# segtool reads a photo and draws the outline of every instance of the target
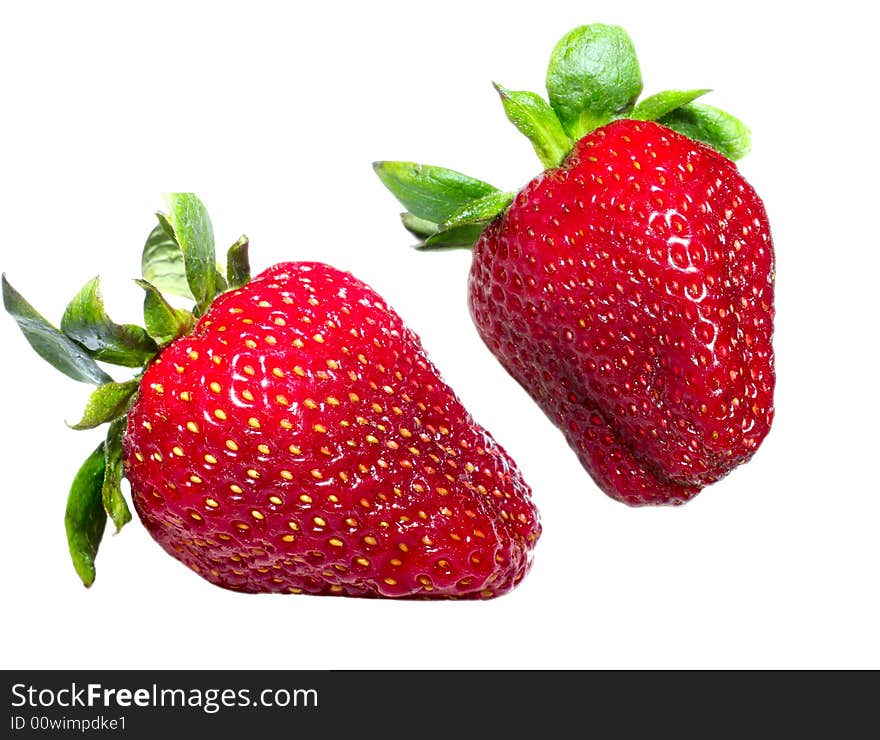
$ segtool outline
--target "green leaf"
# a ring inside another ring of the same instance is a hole
[[[112,381],[111,377],[100,368],[89,354],[86,349],[58,330],[47,321],[10,285],[4,273],[2,277],[2,290],[5,309],[15,320],[30,345],[44,360],[69,377],[77,381],[99,385]]]
[[[249,242],[247,236],[242,235],[229,249],[227,253],[227,264],[226,271],[228,284],[230,288],[238,288],[250,281],[251,275],[248,250],[249,248]]]
[[[159,344],[165,344],[182,335],[190,332],[195,324],[195,318],[191,312],[172,307],[156,287],[145,280],[137,279],[136,283],[145,290],[144,309],[144,317],[147,330]]]
[[[629,112],[642,90],[641,73],[633,44],[626,31],[615,25],[593,24],[576,28],[567,34],[558,42],[551,55],[546,82],[550,103],[570,138],[576,142],[590,131]]]
[[[188,286],[196,302],[199,315],[206,311],[217,292],[218,285],[213,228],[206,209],[200,200],[193,193],[169,193],[166,199],[169,210],[168,219],[183,255],[185,271]]]
[[[139,382],[138,378],[123,382],[111,382],[97,388],[90,396],[80,422],[69,426],[76,430],[92,429],[104,423],[110,422],[125,415],[138,388]]]
[[[472,248],[484,230],[487,224],[467,224],[447,229],[429,237],[417,248],[424,251],[439,249],[462,248]]]
[[[660,92],[640,100],[627,117],[638,120],[654,121],[678,108],[691,102],[709,92],[709,89],[698,89],[694,90],[669,90]]]
[[[105,470],[101,493],[103,507],[107,514],[114,523],[117,532],[132,519],[131,514],[121,489],[121,483],[123,471],[122,460],[123,449],[122,440],[126,422],[125,417],[112,422],[109,428],[105,444]]]
[[[476,224],[482,224],[484,227],[500,213],[505,210],[512,201],[516,194],[512,192],[495,192],[471,201],[458,210],[439,226],[441,233],[450,229],[462,226]]]
[[[141,268],[142,277],[164,293],[194,300],[187,282],[182,252],[164,215],[157,214],[160,222],[151,232],[147,239],[142,253]]]
[[[545,168],[558,166],[565,158],[573,146],[553,108],[538,94],[526,91],[511,91],[496,83],[492,83],[500,96],[507,117],[531,142],[535,151]]]
[[[385,161],[373,163],[374,170],[383,183],[409,212],[419,218],[438,223],[444,220],[469,201],[492,192],[497,192],[497,188],[458,172],[440,167],[409,162],[391,162]]]
[[[437,233],[439,229],[438,225],[434,222],[419,218],[408,212],[401,213],[401,220],[405,228],[412,234],[420,239],[424,239]]]
[[[225,277],[218,267],[217,267],[214,274],[215,280],[215,296],[220,294],[228,289],[228,284]]]
[[[748,127],[741,121],[727,112],[703,103],[690,103],[680,107],[657,121],[684,135],[707,144],[731,160],[737,160],[746,155],[751,149],[751,133]]]
[[[107,516],[102,503],[102,486],[104,481],[105,463],[104,443],[102,442],[89,456],[77,472],[69,492],[65,515],[65,526],[69,550],[75,570],[86,587],[90,587],[95,580],[95,567],[94,563],[105,529]]]
[[[65,334],[86,348],[94,358],[104,361],[128,367],[141,367],[157,353],[157,345],[144,328],[134,325],[120,325],[112,322],[105,311],[99,288],[99,278],[90,279],[86,284],[68,305],[62,318],[61,329]]]
[[[177,242],[173,227],[169,220],[167,215],[161,212],[156,212],[156,216],[159,224],[165,234],[176,244]],[[179,250],[179,243],[178,245],[177,245]],[[182,259],[182,253],[181,255],[181,261]]]

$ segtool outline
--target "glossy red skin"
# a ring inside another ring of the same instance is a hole
[[[631,505],[680,504],[752,457],[769,430],[773,419],[774,355],[772,350],[774,257],[768,221],[761,200],[730,161],[713,150],[655,123],[622,120],[598,129],[579,141],[562,167],[546,171],[521,190],[508,210],[483,233],[475,248],[469,283],[469,302],[474,321],[487,346],[563,432],[585,468],[607,495]]]
[[[473,420],[427,358],[416,336],[374,291],[350,275],[319,263],[284,263],[267,270],[244,287],[219,297],[190,335],[176,340],[148,367],[129,418],[124,444],[126,473],[137,512],[148,530],[167,552],[216,585],[245,592],[285,592],[373,597],[486,598],[510,591],[527,573],[540,526],[529,488],[505,451]]]

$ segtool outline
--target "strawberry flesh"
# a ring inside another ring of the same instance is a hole
[[[150,533],[168,553],[214,584],[245,592],[285,592],[358,596],[488,598],[511,590],[526,575],[540,527],[529,489],[512,460],[484,429],[475,423],[426,356],[417,337],[373,290],[348,274],[319,263],[284,263],[269,269],[243,287],[220,296],[190,334],[171,343],[147,369],[129,419],[124,442],[126,472],[136,510]]]
[[[598,485],[611,497],[632,505],[681,504],[752,456],[769,430],[773,419],[774,357],[771,343],[773,327],[773,248],[764,205],[730,160],[701,144],[654,123],[620,119],[581,138],[561,167],[544,172],[519,192],[512,205],[486,229],[476,245],[469,282],[470,313],[485,343],[560,429]]]

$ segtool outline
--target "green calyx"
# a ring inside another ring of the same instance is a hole
[[[247,238],[243,236],[228,249],[225,275],[217,265],[212,224],[203,203],[192,193],[170,193],[166,198],[168,213],[157,213],[157,223],[148,236],[141,254],[141,278],[134,280],[144,291],[144,326],[113,323],[105,309],[97,276],[88,281],[67,305],[58,328],[47,320],[2,276],[3,304],[33,349],[52,366],[74,380],[96,386],[88,400],[79,421],[68,426],[81,431],[110,424],[105,438],[85,461],[74,478],[67,500],[65,527],[73,566],[85,586],[91,586],[95,576],[94,561],[109,517],[118,532],[132,517],[121,486],[123,475],[123,439],[128,411],[136,398],[143,369],[170,341],[189,333],[220,292],[242,286],[250,280]],[[115,381],[98,362],[135,369],[133,378]],[[164,294],[195,302],[191,309],[173,307]]]
[[[544,168],[560,166],[576,142],[595,129],[621,118],[655,121],[711,147],[736,161],[750,151],[750,129],[729,113],[698,101],[709,89],[666,90],[638,100],[642,92],[641,70],[632,41],[624,29],[614,25],[594,24],[574,28],[554,46],[546,74],[547,99],[534,92],[510,90],[493,82],[508,120],[529,140]],[[514,196],[461,173],[434,166],[403,162],[376,162],[373,169],[406,210],[401,216],[404,225],[419,241],[416,247],[425,250],[453,247],[472,248],[485,227],[506,209]]]

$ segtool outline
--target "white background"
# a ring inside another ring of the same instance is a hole
[[[545,524],[532,572],[515,592],[490,602],[426,603],[296,596],[243,596],[213,587],[161,552],[137,521],[102,543],[95,586],[84,590],[69,564],[63,527],[65,499],[72,475],[101,434],[68,430],[90,390],[60,375],[32,353],[10,318],[0,314],[3,599],[0,659],[4,668],[880,668],[878,420],[877,54],[869,3],[814,3],[452,2],[439,3],[140,3],[5,3],[0,14],[0,202],[2,226],[0,269],[53,322],[86,279],[100,272],[109,311],[120,322],[139,319],[138,255],[164,191],[193,190],[209,207],[220,246],[247,232],[255,269],[283,260],[321,260],[352,271],[382,293],[421,337],[431,357],[465,404],[518,461],[534,491]],[[777,419],[757,457],[682,508],[630,509],[604,496],[580,467],[561,436],[481,344],[466,309],[467,252],[418,254],[396,219],[400,208],[371,172],[374,159],[411,159],[460,169],[505,188],[518,188],[540,169],[528,143],[507,123],[490,82],[541,91],[548,53],[558,38],[574,26],[595,21],[623,24],[637,44],[647,93],[670,87],[712,87],[708,100],[741,116],[754,129],[754,150],[739,166],[766,201],[777,249]]]

